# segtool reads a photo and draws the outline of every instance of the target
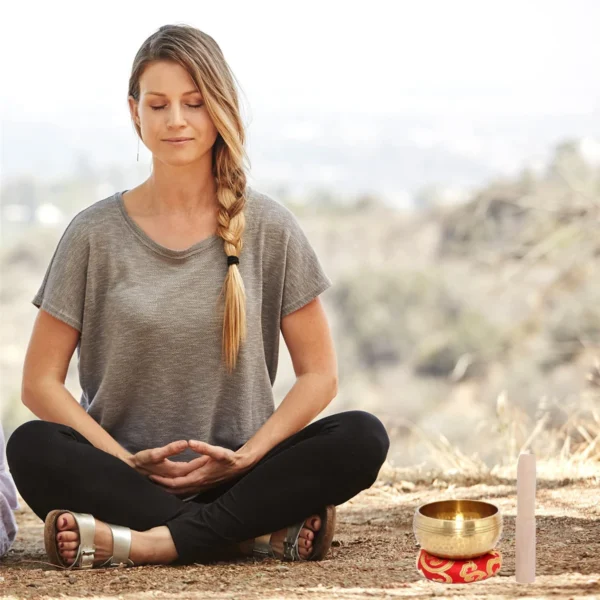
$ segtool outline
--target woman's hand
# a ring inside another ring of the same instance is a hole
[[[149,475],[149,479],[163,486],[168,492],[179,495],[201,492],[216,486],[225,481],[236,477],[250,470],[253,464],[232,450],[222,447],[195,440],[189,440],[189,448],[204,455],[185,464],[193,466],[191,472],[182,476],[165,476],[158,474]]]
[[[146,476],[153,475],[159,475],[165,477],[182,477],[193,471],[207,462],[207,457],[200,457],[188,462],[178,462],[169,460],[168,457],[180,453],[188,448],[188,442],[184,440],[174,442],[170,443],[165,446],[151,449],[142,450],[127,458],[125,462],[137,471]]]

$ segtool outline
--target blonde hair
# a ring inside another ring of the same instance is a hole
[[[243,246],[246,176],[243,163],[249,162],[245,149],[245,130],[241,119],[235,79],[219,47],[212,37],[189,25],[170,24],[161,27],[143,42],[134,59],[129,82],[129,95],[139,102],[140,94],[139,80],[144,70],[152,62],[165,60],[174,62],[185,68],[202,94],[205,105],[218,133],[212,152],[213,173],[217,187],[217,198],[220,206],[217,233],[224,241],[223,247],[226,255],[240,256]],[[227,273],[220,296],[224,294],[224,310],[222,336],[222,354],[230,374],[236,365],[240,347],[246,338],[246,298],[245,289],[238,265],[232,264],[227,267]],[[133,124],[141,140],[141,129],[134,120]]]

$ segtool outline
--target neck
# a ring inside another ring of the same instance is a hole
[[[188,180],[179,178],[175,181],[162,178],[153,173],[142,185],[147,203],[147,209],[154,215],[184,215],[188,217],[198,216],[203,214],[212,212],[218,208],[218,203],[216,195],[216,182],[212,176],[200,181],[197,176]]]

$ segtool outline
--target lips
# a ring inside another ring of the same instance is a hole
[[[165,142],[170,144],[173,147],[182,147],[186,144],[193,140],[189,138],[185,139],[173,140],[164,140]]]
[[[194,138],[169,138],[164,140],[165,141],[174,142],[189,141],[193,139]]]

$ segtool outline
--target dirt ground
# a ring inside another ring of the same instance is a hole
[[[599,479],[538,481],[537,504],[537,578],[533,585],[516,584],[514,574],[514,523],[516,500],[514,479],[500,479],[482,484],[465,486],[444,482],[407,482],[380,478],[374,485],[338,508],[338,524],[332,548],[323,562],[282,563],[274,559],[259,560],[244,558],[235,561],[174,567],[153,565],[65,572],[47,564],[43,543],[43,525],[20,498],[21,508],[17,513],[19,532],[12,548],[0,563],[0,598],[57,599],[61,597],[128,600],[150,598],[170,599],[281,600],[324,598],[353,599],[360,597],[383,598],[467,598],[471,599],[548,598],[600,598],[600,536]],[[429,501],[460,497],[493,501],[501,508],[505,528],[498,546],[504,559],[499,574],[487,580],[469,584],[442,584],[423,580],[414,566],[418,549],[412,530],[412,516],[417,505]]]

